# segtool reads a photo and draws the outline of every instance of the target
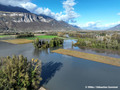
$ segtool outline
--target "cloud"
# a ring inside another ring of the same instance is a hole
[[[15,6],[22,7],[32,12],[37,8],[37,5],[34,4],[29,1],[31,0],[7,0],[9,1],[4,0],[0,0],[0,4],[7,5]]]
[[[34,12],[34,13],[39,14],[43,14],[48,16],[53,17],[55,18],[56,16],[57,15],[48,8],[39,8],[41,7],[37,8]]]
[[[76,5],[75,0],[67,0],[63,2],[63,8],[66,9],[62,12],[56,13],[52,12],[49,8],[37,8],[35,11],[35,13],[40,14],[44,14],[54,18],[58,20],[62,20],[68,22],[73,22],[74,21],[75,23],[74,19],[80,16],[75,12],[73,7]]]
[[[116,14],[119,15],[120,15],[120,13]]]
[[[22,6],[20,5],[28,2],[31,0],[0,0],[0,4],[6,5],[17,6]]]
[[[64,20],[68,22],[74,20],[72,19],[76,18],[80,16],[75,12],[73,7],[76,5],[75,0],[67,0],[63,2],[63,8],[65,9],[64,13],[66,14],[60,16],[58,19],[60,19]]]
[[[28,3],[22,3],[21,6],[26,9],[32,12],[34,12],[34,11],[37,7],[37,5],[30,2],[26,2]]]
[[[103,30],[108,29],[117,25],[120,24],[120,21],[112,23],[106,24],[102,24],[102,22],[100,21],[95,21],[97,22],[92,21],[90,22],[88,22],[84,24],[75,24],[78,26],[82,28],[82,29],[95,30]]]

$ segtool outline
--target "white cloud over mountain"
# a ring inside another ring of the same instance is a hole
[[[0,0],[0,4],[7,5],[15,6],[22,7],[32,12],[37,8],[37,5],[35,4],[30,2],[30,0]]]
[[[56,13],[52,12],[49,8],[39,8],[41,7],[38,8],[33,12],[37,14],[42,14],[52,17],[56,19],[59,17],[60,17],[61,13]]]
[[[22,7],[34,13],[39,14],[44,14],[58,20],[62,20],[68,22],[75,21],[73,19],[78,17],[79,16],[74,10],[74,6],[76,5],[75,0],[67,0],[62,3],[63,5],[64,11],[58,12],[60,13],[55,13],[50,10],[49,8],[45,8],[39,7],[35,4],[31,2],[29,1],[31,0],[7,0],[9,1],[4,0],[0,0],[0,4],[9,5],[13,6],[17,6]]]
[[[79,15],[75,12],[73,7],[76,5],[75,0],[68,0],[63,2],[63,7],[65,10],[61,12],[57,13],[52,12],[49,8],[37,8],[35,11],[35,13],[40,14],[44,14],[52,17],[58,20],[68,21],[66,22],[72,21],[75,17],[76,19]]]
[[[0,4],[6,5],[17,6],[21,6],[21,4],[24,4],[30,1],[31,0],[0,0]]]
[[[26,2],[28,3],[22,3],[21,6],[26,9],[32,12],[34,12],[34,11],[37,7],[37,5],[30,2]]]

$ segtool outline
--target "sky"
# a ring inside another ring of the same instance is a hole
[[[109,28],[117,25],[120,24],[120,0],[0,0],[0,3],[5,5],[9,5],[22,7],[32,12],[32,13],[39,14],[44,14],[53,18],[59,21],[62,20],[68,22],[69,24],[76,25],[84,29],[96,30],[103,29],[107,29]]]

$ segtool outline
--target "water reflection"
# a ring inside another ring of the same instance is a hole
[[[72,46],[74,47],[70,49],[72,50],[76,50],[82,52],[88,53],[101,55],[106,56],[115,57],[116,58],[120,58],[120,51],[119,50],[115,50],[101,49],[90,48],[84,47],[76,47]]]
[[[41,51],[37,49],[34,49],[33,55],[36,56],[40,57],[39,56]]]
[[[59,47],[57,47],[44,49],[40,50],[38,49],[34,49],[33,54],[33,55],[38,57],[41,56],[39,55],[43,53],[48,54],[53,53],[50,51],[55,50],[61,48],[63,48],[63,46]]]
[[[42,86],[43,84],[47,84],[52,77],[54,77],[54,76],[57,70],[58,71],[59,71],[63,65],[61,62],[51,62],[53,61],[49,62],[44,64],[42,64],[42,72],[41,76],[43,80],[42,80],[40,85]]]
[[[49,48],[47,49],[38,50],[40,49],[34,49],[33,55],[39,57],[41,53],[42,55],[42,53],[49,54],[50,53],[50,49]]]
[[[72,45],[72,43],[76,43],[78,41],[74,40],[71,40],[67,39],[69,40],[64,40],[63,47],[65,49],[69,49],[73,48]]]

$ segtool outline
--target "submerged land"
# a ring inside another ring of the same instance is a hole
[[[86,53],[77,51],[63,49],[59,49],[51,51],[57,53],[71,56],[85,59],[98,62],[112,65],[117,66],[119,66],[120,68],[120,59],[118,58],[116,58],[104,56],[94,54]]]
[[[33,41],[34,40],[22,39],[14,39],[12,40],[1,40],[1,41],[14,44],[23,44],[32,43]]]

